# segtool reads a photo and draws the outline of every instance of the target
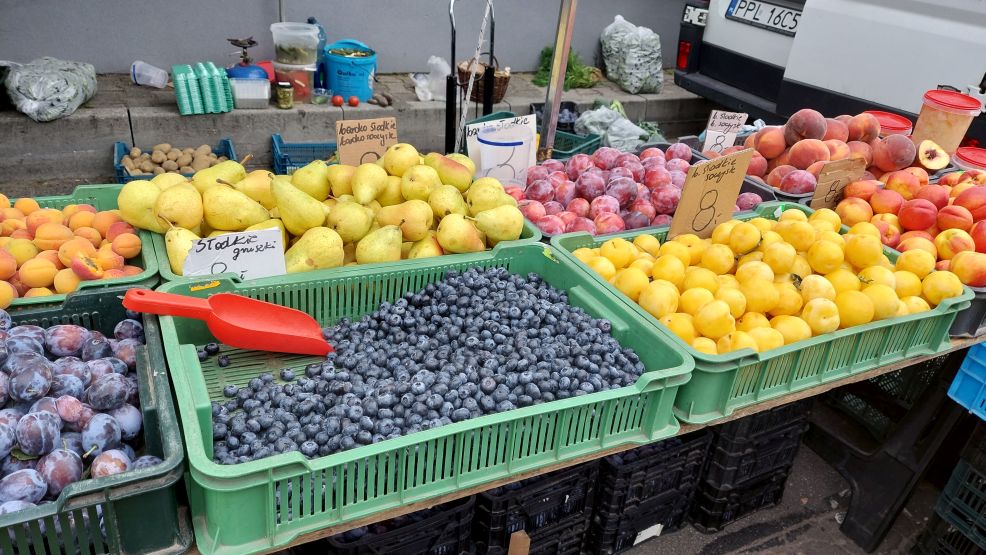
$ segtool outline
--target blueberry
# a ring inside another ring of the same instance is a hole
[[[295,378],[294,372],[290,369],[286,368],[280,371],[280,378],[284,381],[290,382],[294,380]]]
[[[209,356],[207,352],[203,349],[198,349],[197,352],[198,359],[200,362],[203,361],[207,360],[208,356]]]
[[[219,351],[219,344],[211,342],[204,346],[204,350],[210,355],[216,355]]]
[[[223,367],[227,367],[230,363],[229,357],[226,355],[221,355],[217,358],[217,362],[218,366]]]

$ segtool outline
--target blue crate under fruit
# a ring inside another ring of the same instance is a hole
[[[986,420],[986,348],[981,343],[969,348],[965,359],[961,365],[949,389],[948,394],[951,398],[981,419]]]
[[[132,148],[125,143],[118,141],[114,143],[113,152],[114,166],[117,182],[124,184],[134,180],[143,179],[150,179],[154,177],[152,174],[130,175],[128,171],[121,163],[123,157],[129,153]],[[225,156],[231,160],[237,160],[236,153],[231,139],[225,137],[213,148],[213,152],[218,156]],[[181,175],[192,178],[193,173],[185,173]]]
[[[272,134],[273,169],[275,174],[287,175],[317,159],[327,160],[335,154],[337,147],[336,143],[285,143],[280,134]]]

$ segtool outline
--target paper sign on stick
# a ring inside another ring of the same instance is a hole
[[[336,122],[336,137],[338,157],[341,163],[356,166],[365,163],[371,163],[382,157],[388,147],[398,142],[396,120],[393,116],[383,118],[355,120],[341,120]]]
[[[834,208],[842,198],[843,189],[850,183],[859,179],[865,170],[865,159],[846,159],[825,163],[819,173],[816,188],[810,204],[811,209]]]
[[[209,238],[202,238],[195,242],[183,265],[183,276],[197,276],[233,273],[244,279],[252,279],[286,274],[282,230],[273,228],[252,231],[231,233]]]
[[[738,113],[716,110],[712,110],[706,129],[705,140],[703,146],[703,151],[710,151],[721,153],[724,149],[734,145],[737,134],[742,128],[748,118],[748,114],[744,113]]]
[[[748,166],[753,154],[752,148],[744,150],[693,165],[689,169],[678,206],[673,217],[667,237],[672,238],[678,235],[691,233],[703,238],[709,237],[718,224],[730,219]]]

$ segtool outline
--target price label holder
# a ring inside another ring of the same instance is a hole
[[[478,134],[480,130],[488,128],[501,128],[507,126],[525,126],[531,131],[531,136],[537,136],[536,117],[534,114],[512,117],[466,125],[465,137],[468,156],[479,169],[483,167],[480,152],[480,145],[478,139]],[[536,149],[533,144],[528,153],[524,153],[516,162],[511,164],[513,168],[513,175],[518,175],[529,167],[536,165]]]
[[[354,120],[341,120],[336,122],[336,138],[339,161],[344,164],[356,166],[365,163],[372,163],[381,158],[388,148],[398,142],[396,118],[392,117]]]
[[[286,274],[282,231],[278,229],[263,229],[251,231],[231,233],[209,238],[200,239],[194,243],[183,265],[183,276],[204,276],[231,273],[238,275],[242,279],[252,279]]]
[[[815,191],[810,203],[810,207],[816,210],[824,208],[834,208],[842,198],[843,189],[850,183],[859,179],[865,171],[865,160],[859,159],[845,159],[826,163],[819,172]]]
[[[678,206],[672,219],[668,237],[672,238],[682,234],[694,234],[702,238],[708,238],[718,224],[730,219],[748,166],[753,154],[752,148],[744,150],[693,165],[689,169]]]
[[[714,110],[712,110],[705,132],[705,138],[702,150],[720,153],[727,148],[733,146],[737,135],[748,118],[748,114]]]

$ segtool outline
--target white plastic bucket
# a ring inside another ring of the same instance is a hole
[[[133,83],[143,86],[150,86],[158,88],[166,88],[169,77],[168,72],[142,61],[138,60],[132,63],[131,70],[131,78]]]
[[[531,151],[534,147],[534,134],[528,127],[521,125],[507,125],[500,127],[489,127],[480,130],[477,135],[480,153],[480,175],[497,178],[503,184],[511,183],[526,184],[526,173]]]

